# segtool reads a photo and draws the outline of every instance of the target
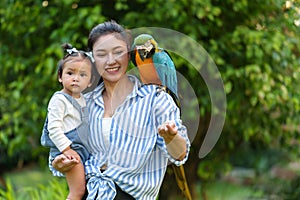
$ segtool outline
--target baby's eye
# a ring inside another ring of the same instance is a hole
[[[82,73],[79,75],[83,77],[86,76],[88,75],[85,73]]]
[[[67,72],[67,75],[72,75],[74,73],[71,72]]]

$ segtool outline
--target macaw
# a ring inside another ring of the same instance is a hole
[[[145,84],[156,84],[160,85],[159,89],[160,88],[170,94],[172,98],[175,102],[177,106],[181,109],[181,107],[178,99],[177,80],[176,71],[175,66],[171,57],[167,51],[159,47],[158,44],[152,36],[148,34],[141,34],[135,38],[130,52],[131,60],[138,69],[141,80]],[[172,166],[178,186],[181,190],[188,200],[192,199],[187,182],[183,165],[179,166],[172,164]]]
[[[131,59],[134,65],[138,67],[139,72],[141,80],[144,84],[156,84],[161,85],[166,87],[170,90],[178,97],[177,86],[177,79],[175,66],[171,57],[167,51],[159,47],[156,41],[151,35],[147,34],[141,34],[135,38],[132,46],[131,55]]]

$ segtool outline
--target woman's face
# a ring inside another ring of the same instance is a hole
[[[110,82],[115,82],[119,81],[124,74],[125,74],[128,67],[129,57],[127,46],[126,42],[122,40],[117,38],[114,33],[110,34],[104,35],[98,38],[98,39],[93,46],[93,57],[94,55],[97,70],[104,80]]]

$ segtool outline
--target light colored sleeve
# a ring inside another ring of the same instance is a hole
[[[182,160],[177,160],[170,155],[167,149],[167,147],[165,143],[163,138],[157,133],[157,143],[158,147],[162,150],[168,159],[173,163],[178,166],[183,164],[187,161],[189,152],[190,150],[190,142],[188,137],[187,128],[182,124],[182,120],[180,118],[180,111],[178,107],[175,104],[173,100],[169,95],[165,93],[160,93],[162,94],[158,95],[157,102],[155,109],[156,122],[157,128],[165,122],[170,121],[174,121],[178,129],[178,134],[183,137],[186,142],[186,155],[184,159]]]
[[[50,101],[48,107],[48,126],[49,136],[50,138],[56,146],[61,152],[66,148],[71,145],[72,142],[65,136],[63,122],[66,109],[67,106],[65,102],[61,99],[54,95]]]

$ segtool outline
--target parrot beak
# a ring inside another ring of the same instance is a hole
[[[142,61],[144,61],[146,58],[150,58],[155,52],[154,46],[149,42],[148,42],[144,45],[137,46],[137,51]]]
[[[147,51],[144,49],[140,49],[139,48],[138,53],[142,61],[144,61],[147,57]]]

